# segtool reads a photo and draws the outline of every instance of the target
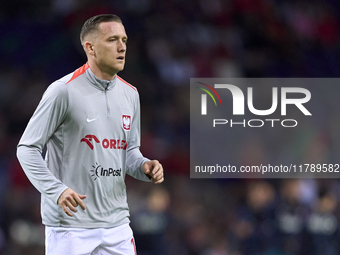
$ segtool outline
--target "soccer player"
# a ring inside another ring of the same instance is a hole
[[[129,210],[126,197],[125,174],[128,174],[139,180],[161,183],[164,179],[162,166],[158,161],[145,158],[140,151],[140,104],[137,89],[125,81],[116,74],[124,68],[128,38],[121,20],[117,15],[105,14],[92,17],[86,21],[81,30],[80,39],[88,60],[84,66],[56,81],[48,87],[28,124],[18,145],[17,156],[29,180],[41,193],[41,213],[46,232],[46,254],[51,255],[106,254],[125,255],[136,254],[132,230],[129,225]],[[48,146],[45,162],[41,155],[44,145]]]

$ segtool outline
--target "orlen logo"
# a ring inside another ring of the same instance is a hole
[[[120,176],[122,175],[122,171],[121,169],[117,169],[109,168],[106,169],[100,165],[96,162],[96,164],[94,165],[92,165],[92,169],[90,170],[92,178],[93,176],[94,180],[96,180],[101,177],[113,177]]]
[[[92,151],[94,147],[92,143],[91,142],[93,138],[96,143],[100,143],[100,142],[96,136],[94,135],[86,135],[85,138],[83,138],[82,137],[81,142],[85,142],[90,148]]]
[[[306,116],[310,116],[312,115],[303,104],[307,103],[311,98],[311,94],[309,90],[299,87],[281,87],[281,100],[280,104],[281,110],[281,116],[287,116],[287,105],[294,105]],[[275,122],[279,121],[283,127],[295,127],[299,123],[294,119],[268,119],[270,118],[264,120],[258,119],[243,120],[242,122],[236,122],[231,119],[213,119],[213,127],[219,124],[225,124],[229,123],[231,127],[238,125],[253,127],[262,127],[267,122],[271,122],[271,127],[274,127]],[[232,111],[233,109],[233,115],[245,115],[245,98],[244,94],[240,88],[234,85],[228,84],[215,84],[213,89],[211,86],[201,83],[211,89],[219,99],[222,107],[222,103],[215,89],[226,89],[231,93],[233,100]],[[253,114],[259,116],[265,116],[273,114],[278,107],[278,87],[272,87],[272,106],[268,109],[262,110],[254,108],[253,99],[253,87],[247,87],[247,102],[248,110]],[[201,115],[207,115],[207,99],[206,94],[201,94]],[[304,96],[300,98],[287,98],[290,93],[300,94]],[[211,97],[217,107],[216,101],[210,92],[204,89],[200,88],[211,96]]]
[[[100,140],[94,135],[86,135],[84,139],[83,137],[80,142],[85,142],[90,148],[92,150],[94,149],[94,145],[91,143],[92,139],[97,143],[101,145],[104,149],[121,149],[126,150],[128,145],[126,141],[125,140],[115,139],[103,139],[100,143]]]

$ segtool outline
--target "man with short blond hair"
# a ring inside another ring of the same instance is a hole
[[[119,77],[117,73],[124,69],[127,38],[121,19],[117,15],[105,14],[92,17],[83,24],[80,36],[88,61],[85,65],[51,84],[45,92],[37,108],[29,122],[17,147],[17,156],[27,176],[32,183],[42,194],[41,208],[42,220],[46,227],[46,254],[51,255],[103,254],[128,255],[136,254],[132,230],[129,225],[129,210],[126,197],[125,174],[129,174],[138,180],[151,181],[157,184],[163,182],[164,178],[162,165],[158,161],[145,158],[140,151],[140,109],[139,96],[136,88]],[[46,161],[42,159],[41,154],[45,144],[47,148]],[[78,204],[81,210],[77,210]]]

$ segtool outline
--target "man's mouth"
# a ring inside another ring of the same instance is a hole
[[[126,58],[124,56],[121,56],[117,57],[117,60],[124,60]]]

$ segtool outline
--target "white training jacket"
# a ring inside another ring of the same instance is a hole
[[[18,145],[17,156],[21,165],[30,181],[42,193],[41,206],[41,212],[43,224],[50,226],[90,228],[106,228],[120,225],[129,222],[129,212],[126,194],[125,177],[126,173],[140,180],[149,181],[148,177],[142,172],[141,165],[149,160],[142,155],[139,149],[140,145],[140,110],[139,95],[136,88],[126,82],[117,75],[111,82],[96,78],[87,63],[72,73],[51,84],[45,92],[37,108],[29,122]],[[85,212],[78,206],[78,210],[73,217],[68,216],[57,203],[59,196],[68,187],[80,194],[88,196],[83,200],[86,207]],[[47,152],[45,162],[40,153],[47,144]]]

